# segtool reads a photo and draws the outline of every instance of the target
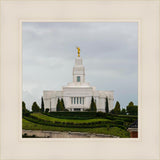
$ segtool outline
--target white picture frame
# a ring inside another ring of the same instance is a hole
[[[96,0],[90,1],[79,0],[73,1],[39,0],[31,1],[24,0],[18,1],[14,0],[12,1],[5,0],[0,1],[1,11],[0,19],[1,27],[1,64],[1,72],[0,70],[1,77],[0,84],[1,92],[0,96],[1,114],[1,146],[0,150],[1,154],[1,159],[5,160],[10,159],[94,159],[160,159],[159,148],[159,121],[159,108],[160,104],[159,95],[160,88],[159,83],[160,78],[159,69],[159,39],[160,35],[159,28],[159,17],[160,5],[158,0],[153,0],[149,1],[145,0],[140,1],[130,0],[120,0],[116,1],[112,0],[106,0],[100,1]],[[68,139],[64,138],[60,139],[46,139],[42,138],[34,139],[22,139],[22,125],[21,121],[22,85],[22,30],[21,25],[23,21],[44,22],[54,21],[57,22],[104,22],[138,22],[139,26],[138,41],[138,87],[139,125],[138,131],[139,135],[137,139],[128,138],[114,139],[107,138],[109,139]]]

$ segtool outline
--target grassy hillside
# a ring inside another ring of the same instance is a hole
[[[42,125],[28,121],[24,119],[23,120],[22,128],[28,130],[37,130],[54,131],[64,131],[81,132],[86,132],[91,133],[104,134],[117,136],[122,138],[126,138],[129,137],[129,132],[127,132],[127,131],[117,127],[113,127],[109,128],[105,127],[95,128],[74,128],[60,127],[50,126]],[[38,115],[40,116],[39,113]]]
[[[101,113],[96,112],[94,113],[85,112],[83,113],[80,112],[75,114],[66,112],[57,112],[57,114],[55,113],[49,113],[45,114],[39,113],[30,113],[27,115],[23,115],[23,129],[30,130],[36,130],[57,131],[63,131],[84,132],[111,135],[121,137],[129,137],[129,132],[127,131],[127,127],[137,119],[137,116],[120,115],[116,115]],[[74,117],[72,120],[72,115],[74,115]],[[91,118],[91,116],[93,117],[95,118]]]

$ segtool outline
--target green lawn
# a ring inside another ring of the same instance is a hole
[[[95,133],[100,134],[104,134],[117,136],[123,138],[129,137],[129,132],[128,132],[125,130],[121,129],[117,127],[112,127],[107,129],[106,127],[100,128],[73,128],[61,127],[47,126],[38,124],[28,121],[24,119],[22,120],[23,124],[22,122],[22,128],[28,130],[37,130],[54,131],[65,131],[82,132]],[[39,116],[41,116],[38,118],[41,118],[42,115],[35,113],[37,114],[34,115]],[[83,120],[77,120],[78,124],[79,122],[80,121],[85,121]],[[72,120],[67,120],[67,122],[72,122]],[[49,116],[47,116],[43,115],[45,117],[43,118],[49,118],[47,117]],[[52,120],[54,119],[51,117],[48,117],[50,118],[52,118]],[[60,120],[62,119],[57,119],[59,120]],[[54,118],[56,119],[58,118]]]
[[[57,118],[49,116],[39,113],[32,113],[31,115],[40,119],[44,119],[43,120],[55,122],[55,121],[60,122],[73,122],[78,124],[79,123],[88,123],[102,121],[109,122],[112,120],[106,119],[92,119],[82,120],[78,120],[64,119]]]

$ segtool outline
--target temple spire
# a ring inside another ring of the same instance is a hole
[[[80,56],[80,49],[81,48],[77,47],[78,55],[79,58]]]

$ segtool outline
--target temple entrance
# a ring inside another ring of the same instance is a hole
[[[74,111],[81,111],[81,108],[74,108]]]

